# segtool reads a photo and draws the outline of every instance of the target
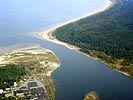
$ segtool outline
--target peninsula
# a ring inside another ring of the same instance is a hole
[[[0,55],[0,89],[3,95],[3,99],[14,98],[13,100],[20,99],[26,99],[37,98],[40,100],[49,100],[54,100],[55,88],[55,87],[51,78],[51,74],[54,70],[60,66],[60,62],[53,52],[49,50],[43,48],[36,44],[18,44],[12,46],[2,47],[0,50],[1,51]],[[3,50],[5,51],[2,52],[2,49]]]

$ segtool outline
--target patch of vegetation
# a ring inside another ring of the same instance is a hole
[[[2,97],[4,98],[0,98],[0,100],[16,100],[16,98],[14,97]],[[21,100],[23,99],[18,99]]]
[[[72,45],[74,45],[81,48],[81,51],[88,54],[96,54],[93,56],[95,56],[103,61],[103,60],[112,65],[117,67],[117,65],[121,66],[122,67],[126,66],[125,67],[129,68],[130,72],[133,72],[132,68],[129,67],[133,67],[133,20],[133,1],[131,0],[115,0],[116,3],[109,9],[105,11],[98,14],[93,15],[75,22],[63,26],[54,31],[54,36],[61,41],[66,42]],[[121,60],[122,62],[118,64],[118,61],[116,60]],[[131,76],[133,73],[130,73]]]
[[[21,67],[14,64],[10,64],[0,67],[0,88],[5,90],[5,88],[9,88],[14,85],[14,81],[15,82],[21,81],[19,80],[22,79],[23,76],[26,75],[26,71],[24,67]]]

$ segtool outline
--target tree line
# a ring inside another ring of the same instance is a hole
[[[66,42],[79,47],[82,49],[80,50],[86,53],[89,53],[94,50],[97,51],[103,52],[108,55],[112,57],[112,59],[124,59],[124,60],[121,64],[124,66],[128,66],[133,64],[133,1],[131,0],[126,1],[124,0],[116,0],[116,2],[114,6],[107,10],[101,13],[93,15],[75,22],[73,23],[68,24],[55,30],[53,35],[60,40],[64,42]]]

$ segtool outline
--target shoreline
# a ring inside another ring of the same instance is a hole
[[[109,0],[107,0],[107,5],[106,5],[100,9],[95,11],[95,12],[90,13],[80,17],[76,18],[73,19],[61,24],[56,25],[49,29],[45,31],[37,33],[38,36],[42,38],[40,39],[43,39],[57,44],[65,46],[70,49],[75,49],[73,50],[77,49],[75,50],[79,49],[81,49],[77,47],[64,42],[60,41],[57,39],[52,35],[54,31],[58,28],[59,28],[70,23],[72,23],[85,18],[89,17],[89,16],[97,14],[107,10],[112,7],[115,3],[115,1]]]
[[[87,54],[80,51],[80,48],[72,45],[71,44],[60,41],[55,37],[53,36],[53,32],[58,28],[63,27],[63,26],[68,24],[71,23],[72,23],[79,20],[83,19],[92,15],[94,15],[102,12],[107,10],[112,7],[115,3],[115,1],[111,0],[107,0],[108,4],[102,8],[92,13],[87,14],[87,15],[76,18],[62,24],[57,25],[51,28],[46,31],[38,33],[39,36],[43,39],[57,44],[62,45],[68,48],[76,51],[88,57],[101,62],[106,65],[109,66],[106,62],[103,61],[97,58],[91,56]],[[124,72],[120,71],[116,69],[112,69],[128,77],[132,78],[130,75]],[[107,67],[109,68],[111,67]]]
[[[65,45],[63,44],[65,43],[58,40],[55,38],[53,38],[52,34],[57,28],[61,27],[70,23],[72,23],[85,18],[90,16],[93,15],[100,13],[107,10],[112,7],[115,3],[115,1],[109,0],[107,0],[107,4],[103,7],[98,10],[94,11],[96,12],[89,13],[87,14],[73,19],[60,24],[57,24],[52,27],[49,29],[45,31],[41,32],[38,33],[38,36],[42,37],[44,39],[52,42],[57,43],[61,45]]]
[[[0,54],[6,54],[17,53],[21,51],[21,52],[26,51],[28,52],[36,55],[38,53],[43,52],[39,50],[45,50],[43,51],[48,52],[55,56],[55,58],[60,62],[56,64],[53,64],[53,68],[50,72],[49,70],[47,76],[51,76],[52,72],[58,68],[58,66],[59,68],[61,64],[60,61],[53,51],[50,50],[42,47],[38,44],[30,43],[28,44],[19,44],[8,46],[4,46],[0,48]],[[7,61],[3,61],[5,60],[5,56],[0,56],[0,65],[3,64],[5,64],[9,62]],[[10,59],[10,56],[9,57]]]
[[[5,93],[5,97],[10,97],[10,95],[12,95],[17,98],[17,96],[11,93],[14,93],[11,91],[16,91],[25,84],[31,80],[37,80],[42,83],[42,84],[46,86],[44,87],[46,92],[46,98],[50,98],[50,100],[54,100],[55,88],[54,83],[51,76],[52,72],[58,68],[59,66],[60,68],[60,62],[58,58],[54,53],[54,52],[48,49],[46,49],[37,44],[32,45],[32,44],[25,46],[21,44],[17,44],[17,45],[8,46],[4,47],[1,48],[8,51],[0,53],[0,67],[4,68],[5,72],[10,70],[8,68],[9,66],[10,68],[12,64],[13,68],[15,67],[13,66],[19,67],[20,72],[23,71],[26,73],[23,76],[22,74],[20,79],[16,78],[14,79],[16,80],[11,79],[10,83],[11,81],[15,82],[14,81],[18,84],[16,86],[12,85],[11,84],[9,89],[13,90],[8,92],[7,92],[3,89]],[[15,75],[13,74],[14,78],[15,76],[18,77],[17,70],[12,70],[14,71],[12,72],[16,74]],[[7,81],[6,77],[2,83],[3,84]],[[5,75],[7,77],[11,75]],[[8,50],[11,48],[12,48],[12,50]],[[19,99],[19,94],[18,97]],[[25,95],[24,97],[26,97]],[[7,70],[6,68],[7,67]],[[5,87],[6,89],[6,86]]]
[[[85,100],[99,100],[99,99],[98,95],[96,91],[91,91],[93,92],[89,92],[88,95],[87,93],[84,99]]]

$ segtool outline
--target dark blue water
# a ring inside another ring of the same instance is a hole
[[[4,0],[0,0],[0,46],[10,45],[18,43],[34,43],[41,44],[41,47],[42,46],[55,52],[55,53],[59,58],[61,62],[61,66],[54,72],[52,76],[54,80],[56,87],[56,100],[83,100],[84,96],[87,92],[94,91],[95,91],[99,94],[100,100],[133,100],[133,81],[132,79],[121,74],[111,69],[110,69],[103,64],[99,62],[85,56],[79,53],[69,49],[63,46],[46,41],[36,37],[35,35],[37,31],[41,31],[53,26],[53,25],[64,22],[71,19],[85,14],[89,12],[94,11],[104,5],[106,0],[62,0],[64,1],[58,0]]]

